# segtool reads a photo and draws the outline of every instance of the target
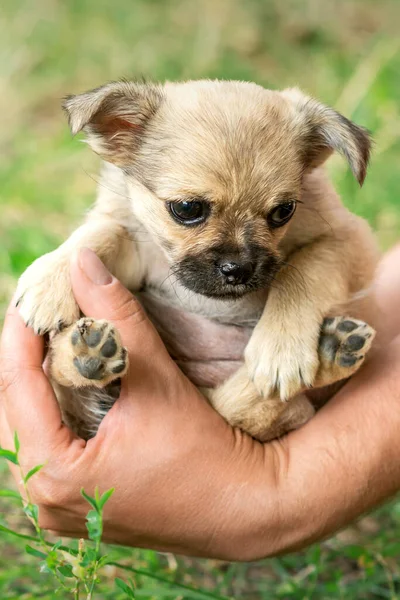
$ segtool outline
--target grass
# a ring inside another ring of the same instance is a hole
[[[363,189],[359,190],[341,159],[333,159],[329,168],[346,205],[369,220],[377,232],[383,249],[388,247],[400,237],[400,40],[396,26],[400,17],[400,6],[397,0],[199,0],[195,3],[188,0],[35,0],[2,0],[0,19],[0,109],[3,117],[0,132],[0,317],[20,273],[36,257],[56,247],[76,225],[94,197],[98,162],[85,146],[70,138],[59,101],[66,93],[82,91],[112,78],[146,75],[152,79],[214,77],[248,79],[273,88],[298,85],[370,129],[376,141],[371,168]],[[257,599],[293,598],[340,599],[400,598],[400,503],[395,501],[370,516],[357,527],[326,542],[291,556],[244,565],[168,557],[149,551],[115,549],[116,559],[161,578],[166,577],[225,597]],[[36,558],[24,553],[25,542],[0,534],[0,598],[7,599],[54,598],[52,580],[38,572]],[[190,598],[190,592],[182,590],[179,595],[166,584],[145,575],[135,575],[137,598]],[[15,514],[11,500],[0,499],[1,519],[29,534],[30,523]],[[111,588],[110,581],[120,574],[117,567],[107,566],[96,598],[124,598],[123,593]],[[0,466],[0,480],[8,480],[5,469]]]

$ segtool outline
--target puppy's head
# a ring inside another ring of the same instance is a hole
[[[174,272],[183,285],[200,294],[216,297],[236,297],[269,285],[280,266],[279,244],[295,214],[305,173],[323,163],[335,149],[344,155],[360,184],[364,182],[371,144],[367,132],[331,109],[305,96],[299,90],[269,91],[251,83],[210,81],[159,85],[129,82],[112,83],[82,95],[67,98],[64,104],[73,134],[83,129],[92,148],[106,160],[120,167],[125,174],[135,214],[154,236],[168,257]]]

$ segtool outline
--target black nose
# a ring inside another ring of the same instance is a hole
[[[242,263],[229,260],[225,260],[218,263],[218,267],[221,273],[225,278],[226,282],[232,285],[237,285],[246,283],[250,278],[253,273],[253,266],[251,262],[246,262]]]

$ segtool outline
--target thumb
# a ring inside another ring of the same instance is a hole
[[[130,353],[136,353],[140,347],[141,355],[154,352],[154,345],[164,347],[156,331],[137,299],[111,274],[93,251],[87,248],[81,248],[73,257],[71,263],[71,280],[74,296],[80,308],[85,315],[97,319],[105,319],[111,321],[118,329],[124,345]]]

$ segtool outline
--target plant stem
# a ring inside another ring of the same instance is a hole
[[[28,487],[25,481],[25,477],[21,466],[19,461],[18,452],[16,452],[17,456],[19,470],[24,490],[26,496],[26,500],[22,499],[23,506],[33,505]],[[33,524],[39,539],[42,545],[47,546],[44,538],[43,533],[36,519],[32,517]]]
[[[80,594],[80,582],[78,579],[76,585],[74,592],[74,600],[79,600]]]
[[[32,500],[30,494],[23,470],[19,460],[19,449],[16,447],[15,451],[20,474],[26,498],[27,499],[21,498],[23,507],[29,506],[33,506]],[[45,539],[42,530],[36,517],[32,517],[32,521],[39,540],[37,540],[47,553],[48,550],[48,543]],[[55,568],[53,572],[54,575],[62,587],[66,587],[63,580]]]
[[[101,526],[100,527],[100,535],[96,541],[95,549],[96,555],[96,560],[93,567],[93,573],[88,595],[87,596],[87,600],[92,600],[93,596],[93,593],[96,581],[99,558],[101,538],[103,527],[103,522],[101,513],[99,513]]]

